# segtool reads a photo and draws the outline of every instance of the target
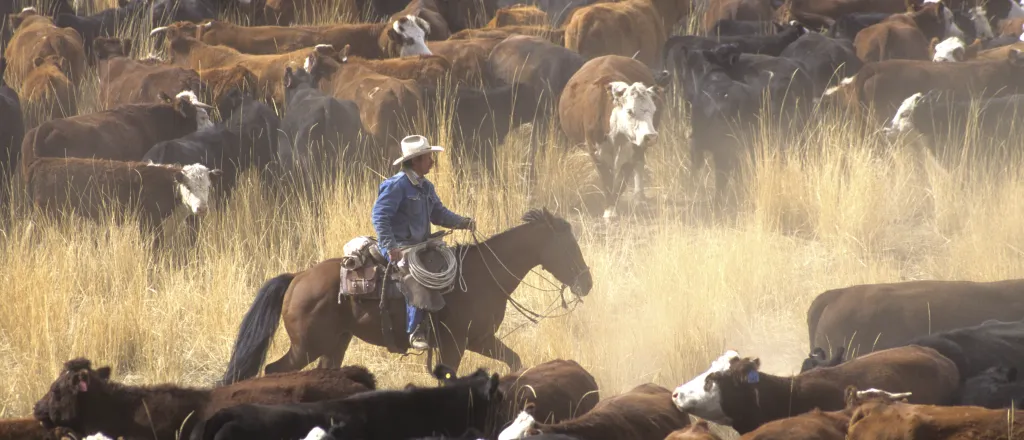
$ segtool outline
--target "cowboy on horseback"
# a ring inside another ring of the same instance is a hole
[[[426,242],[431,234],[431,224],[454,229],[475,229],[475,221],[471,218],[461,216],[447,209],[438,197],[433,184],[425,177],[435,164],[434,153],[443,151],[442,147],[430,145],[426,137],[418,135],[406,136],[401,142],[402,156],[392,164],[403,166],[399,172],[381,183],[377,199],[372,210],[372,220],[382,255],[392,264],[398,264],[403,255],[402,248]],[[407,331],[410,344],[414,349],[423,350],[428,349],[426,326],[422,325],[423,309],[412,306],[407,298]]]

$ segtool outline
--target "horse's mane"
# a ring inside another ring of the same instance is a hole
[[[546,207],[529,209],[521,218],[523,223],[512,227],[506,230],[481,240],[477,243],[462,244],[462,243],[457,244],[456,248],[470,247],[474,247],[485,242],[499,239],[523,226],[532,225],[544,222],[557,231],[571,230],[571,226],[569,222],[562,218],[550,212]]]

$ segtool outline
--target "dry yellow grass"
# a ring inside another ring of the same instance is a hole
[[[501,150],[501,173],[491,182],[472,174],[456,178],[449,154],[431,176],[449,207],[476,218],[482,231],[490,234],[514,225],[529,207],[545,205],[571,220],[594,276],[594,289],[572,313],[531,325],[511,309],[499,334],[529,365],[555,358],[575,358],[596,376],[606,397],[649,380],[672,388],[702,370],[728,347],[762,359],[768,372],[793,374],[807,351],[806,306],[822,290],[854,284],[919,279],[997,280],[1019,276],[1024,268],[1024,172],[1021,158],[992,165],[964,161],[941,170],[909,144],[889,144],[836,115],[813,121],[800,142],[764,135],[754,143],[768,154],[748,171],[735,214],[711,214],[708,170],[689,170],[686,118],[675,110],[662,129],[661,144],[649,153],[651,207],[610,225],[578,211],[593,194],[589,161],[553,139],[537,161],[538,181],[529,202],[524,175],[528,133],[512,135]],[[100,365],[112,365],[117,380],[135,384],[168,382],[205,386],[222,374],[240,321],[262,282],[282,272],[299,270],[341,252],[342,245],[353,236],[372,233],[369,215],[381,177],[368,170],[337,185],[317,189],[311,199],[292,189],[279,193],[258,186],[251,175],[227,203],[207,217],[195,248],[176,243],[153,258],[135,228],[92,223],[69,217],[53,222],[32,215],[19,191],[0,235],[0,357],[7,379],[0,386],[0,417],[26,416],[67,359],[85,355]],[[427,381],[421,356],[400,357],[356,341],[344,362],[368,365],[386,388]],[[564,315],[556,295],[522,286],[514,295],[533,310]],[[471,354],[462,365],[463,372],[482,366],[504,372],[504,365]],[[288,348],[285,332],[280,331],[269,356],[275,358]],[[540,278],[531,274],[530,285],[546,287]],[[465,242],[471,239],[461,231],[453,239]],[[785,144],[788,159],[774,152]]]

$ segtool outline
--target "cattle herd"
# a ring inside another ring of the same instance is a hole
[[[0,65],[0,160],[8,178],[22,180],[33,203],[49,213],[102,217],[107,197],[140,207],[142,228],[158,226],[181,204],[196,216],[207,212],[213,193],[230,194],[239,174],[251,169],[268,176],[313,175],[326,164],[389,163],[400,154],[397,142],[418,124],[452,125],[452,147],[487,171],[495,171],[495,153],[512,129],[531,123],[531,143],[541,143],[546,126],[590,155],[605,196],[605,218],[615,217],[615,203],[627,185],[643,200],[647,149],[658,142],[663,113],[676,101],[688,110],[690,155],[694,169],[712,156],[718,191],[724,190],[750,150],[749,135],[769,121],[790,130],[825,110],[853,112],[892,137],[916,130],[936,146],[971,117],[986,137],[1005,138],[1013,124],[1002,118],[1024,104],[1024,9],[1013,0],[712,0],[698,4],[685,0],[542,0],[533,5],[498,5],[495,0],[354,0],[350,9],[366,15],[356,24],[293,25],[348,0],[118,0],[117,7],[79,15],[86,1],[55,0],[32,6],[1,0],[3,58]],[[110,367],[94,368],[87,358],[70,359],[29,418],[0,421],[0,439],[63,439],[94,435],[130,439],[244,440],[461,438],[623,440],[706,440],[720,438],[708,422],[729,426],[750,439],[1006,439],[1024,436],[1024,419],[1015,419],[1024,390],[1016,375],[1024,360],[1024,280],[987,283],[924,281],[847,287],[820,293],[807,311],[810,356],[797,376],[777,376],[761,372],[759,359],[728,350],[703,373],[672,390],[650,383],[602,400],[593,376],[573,360],[554,360],[502,376],[482,370],[463,376],[441,364],[432,369],[439,386],[378,390],[374,374],[360,365],[273,374],[209,388],[186,388],[175,385],[133,386],[115,381]],[[96,111],[89,114],[78,99],[93,75],[98,76]],[[698,35],[671,35],[686,18]],[[150,41],[157,49],[140,57]]]

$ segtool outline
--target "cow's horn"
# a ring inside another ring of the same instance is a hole
[[[155,35],[158,33],[166,31],[169,28],[165,27],[158,27],[154,29],[150,32],[151,37],[152,36]]]

